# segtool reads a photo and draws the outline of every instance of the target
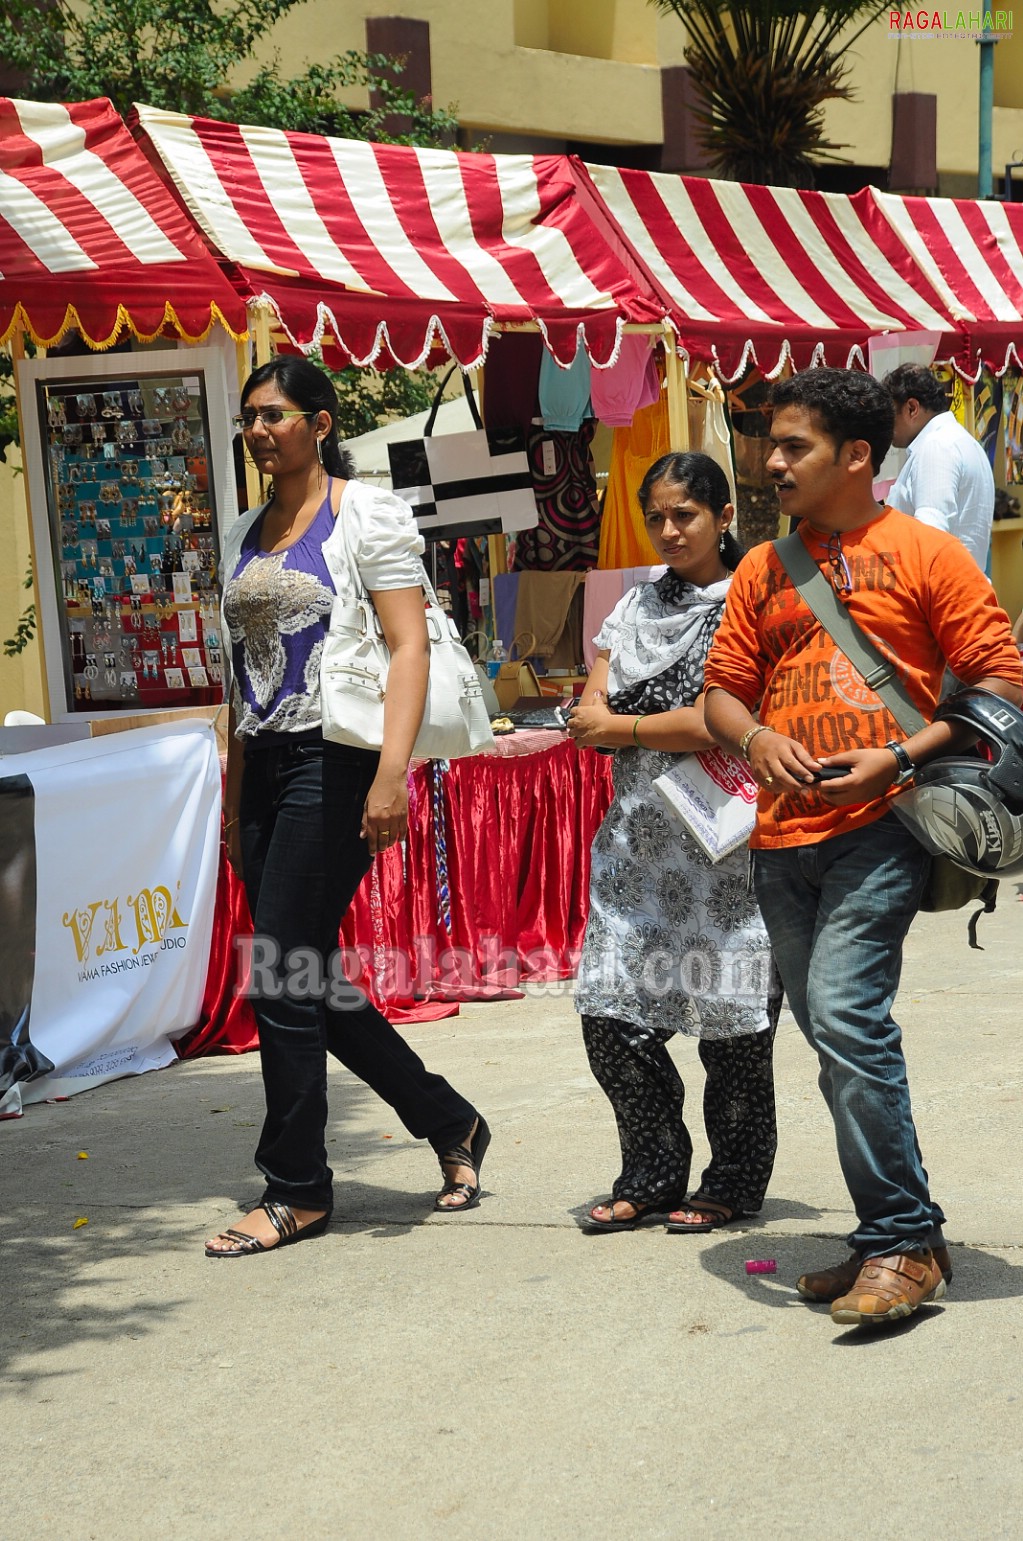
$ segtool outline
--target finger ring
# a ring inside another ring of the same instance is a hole
[[[389,828],[381,828],[378,832],[379,834],[384,836],[389,835],[390,831]]]
[[[774,779],[772,775],[767,774],[764,779],[766,787],[773,785],[773,781]]]

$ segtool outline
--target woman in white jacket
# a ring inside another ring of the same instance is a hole
[[[479,1171],[491,1135],[483,1117],[439,1075],[432,1075],[390,1024],[344,976],[338,949],[339,924],[375,854],[405,837],[408,811],[407,769],[426,699],[428,647],[421,582],[423,544],[409,506],[391,494],[358,484],[338,441],[336,394],[327,374],[303,358],[280,355],[255,371],[243,387],[238,425],[259,472],[273,479],[270,501],[238,520],[226,536],[223,565],[223,629],[233,679],[225,817],[229,859],[244,881],[254,926],[253,987],[267,1109],[255,1160],[266,1181],[264,1197],[239,1228],[226,1230],[206,1243],[207,1257],[247,1256],[324,1233],[333,1208],[332,1175],[326,1156],[326,1055],[329,1051],[387,1102],[414,1136],[430,1140],[446,1179],[434,1207],[446,1213],[461,1212],[480,1201]],[[356,588],[339,522],[374,603],[391,655],[380,753],[325,741],[320,727],[319,660],[335,597],[354,598]]]

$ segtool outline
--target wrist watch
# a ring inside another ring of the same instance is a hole
[[[897,767],[897,772],[892,785],[901,786],[905,784],[915,776],[917,768],[902,744],[891,739],[884,746],[887,750],[891,751],[895,758]]]

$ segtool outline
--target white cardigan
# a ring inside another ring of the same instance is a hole
[[[337,594],[344,604],[354,602],[358,592],[349,563],[345,535],[355,558],[361,580],[368,591],[421,587],[426,577],[421,557],[425,547],[410,506],[391,492],[351,480],[345,483],[337,519],[321,550]],[[265,503],[239,517],[229,529],[224,542],[220,572],[222,594],[236,571],[246,535],[267,507]],[[225,700],[230,700],[233,671],[232,638],[221,603],[222,654],[225,665]]]

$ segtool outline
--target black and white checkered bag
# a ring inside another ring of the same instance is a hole
[[[488,430],[483,426],[467,376],[461,376],[477,430],[466,433],[433,435],[434,424],[447,377],[439,389],[422,438],[388,445],[393,491],[412,506],[421,534],[428,540],[507,533],[537,527],[538,517],[523,431],[516,428]]]

